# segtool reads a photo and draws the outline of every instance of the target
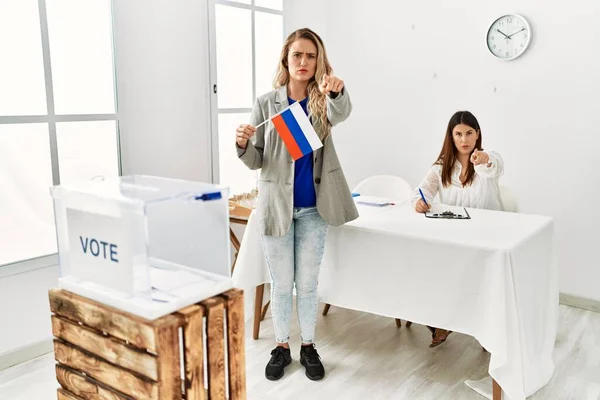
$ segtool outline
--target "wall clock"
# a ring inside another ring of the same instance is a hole
[[[523,16],[516,14],[507,14],[496,19],[490,26],[487,33],[486,40],[488,49],[493,56],[502,60],[512,60],[522,55],[527,49],[531,40],[531,29],[529,23]]]

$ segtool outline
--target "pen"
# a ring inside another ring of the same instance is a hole
[[[421,197],[424,202],[426,206],[429,206],[425,198],[421,189],[420,187],[419,190]]]

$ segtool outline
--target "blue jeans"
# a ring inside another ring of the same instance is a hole
[[[322,218],[315,207],[294,208],[291,227],[284,237],[261,235],[263,248],[272,279],[271,302],[274,329],[277,343],[285,343],[289,341],[290,326],[293,309],[293,288],[295,283],[297,298],[297,311],[300,328],[302,343],[313,343],[318,307],[318,280],[328,226]]]

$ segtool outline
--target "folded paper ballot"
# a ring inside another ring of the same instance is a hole
[[[207,280],[203,277],[184,270],[171,270],[152,267],[150,270],[150,277],[153,288],[163,292],[167,292],[175,290],[192,283],[195,284]]]
[[[172,301],[177,300],[177,297],[172,295],[172,294],[164,292],[154,287],[152,289],[152,300],[155,301],[164,303],[168,303]]]
[[[362,204],[382,207],[383,206],[395,205],[395,204],[392,199],[385,198],[379,197],[369,196],[359,195],[361,196],[354,197],[356,203],[358,204]]]

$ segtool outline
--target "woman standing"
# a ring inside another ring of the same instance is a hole
[[[325,372],[314,344],[314,335],[318,305],[318,280],[328,226],[339,226],[358,217],[358,213],[339,162],[331,136],[331,128],[349,117],[352,107],[349,96],[343,81],[333,75],[322,40],[317,34],[309,29],[300,29],[289,35],[283,46],[274,85],[276,89],[261,96],[255,102],[249,125],[239,125],[236,134],[236,145],[239,158],[252,170],[261,169],[258,200],[256,212],[260,222],[262,243],[272,280],[271,302],[277,346],[273,349],[265,372],[267,379],[276,380],[283,376],[285,367],[291,363],[291,355],[288,342],[291,322],[294,284],[297,292],[297,311],[301,335],[300,363],[305,367],[307,377],[312,380],[323,379]],[[321,140],[323,147],[294,161],[272,123],[258,126],[296,101],[300,103]]]

